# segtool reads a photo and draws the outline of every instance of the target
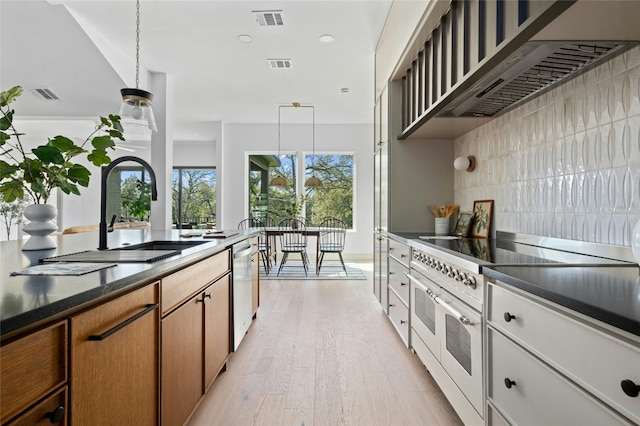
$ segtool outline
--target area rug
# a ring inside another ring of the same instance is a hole
[[[271,268],[269,275],[266,275],[262,263],[260,266],[260,279],[275,280],[286,280],[290,279],[301,280],[309,279],[310,280],[366,280],[366,277],[362,271],[356,263],[345,262],[347,273],[346,275],[339,260],[325,260],[322,265],[319,275],[316,275],[316,269],[313,260],[310,262],[308,276],[305,276],[305,272],[301,260],[288,260],[278,276],[279,263]]]

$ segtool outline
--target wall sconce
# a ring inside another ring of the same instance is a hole
[[[470,155],[466,157],[462,156],[458,157],[454,160],[454,168],[459,171],[464,171],[471,172],[475,169],[476,161],[474,156]]]

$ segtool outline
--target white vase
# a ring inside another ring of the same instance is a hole
[[[56,243],[49,235],[58,229],[53,220],[57,215],[57,210],[55,206],[48,204],[32,204],[25,207],[23,214],[30,222],[22,227],[22,231],[30,235],[26,242],[23,246],[22,250],[41,250],[55,248],[57,247]]]

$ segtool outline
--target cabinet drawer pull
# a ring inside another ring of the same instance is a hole
[[[100,341],[105,339],[136,320],[150,312],[158,308],[159,305],[157,304],[147,304],[145,309],[133,316],[119,324],[110,329],[104,333],[99,335],[89,335],[88,338],[89,341]]]
[[[509,313],[510,312],[505,312],[503,317],[506,322],[510,322],[512,319],[516,319],[516,316]]]
[[[505,378],[504,380],[505,386],[509,389],[516,385],[516,382],[512,380],[508,379],[510,378]]]
[[[205,304],[207,298],[211,299],[212,297],[211,293],[205,293],[202,299],[199,299],[195,300],[199,303],[201,303]]]
[[[630,397],[638,397],[640,394],[640,385],[635,384],[632,380],[626,379],[621,382],[621,386],[625,394]]]
[[[400,324],[403,325],[401,324],[405,324],[408,322],[404,320],[400,320]]]
[[[50,419],[50,423],[54,424],[58,423],[64,418],[65,410],[63,406],[56,407],[53,411],[46,413],[44,417]]]

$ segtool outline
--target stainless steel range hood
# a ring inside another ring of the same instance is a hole
[[[492,117],[549,88],[556,83],[574,76],[599,62],[618,54],[639,43],[635,42],[557,41],[559,42],[538,41],[526,43],[490,72],[481,77],[473,87],[450,102],[438,117]]]
[[[398,139],[417,138],[454,139],[484,124],[560,83],[587,71],[593,66],[618,55],[640,43],[640,0],[576,0],[559,15],[525,40],[507,39],[493,55],[485,58],[475,70],[460,80],[441,98],[402,131]],[[398,64],[396,77],[402,77],[410,65],[411,56],[407,56]],[[417,38],[408,51],[419,51],[425,40]]]

